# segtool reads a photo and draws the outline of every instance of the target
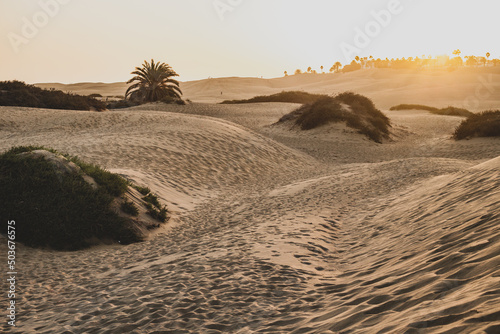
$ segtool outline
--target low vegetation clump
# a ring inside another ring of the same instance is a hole
[[[121,109],[128,108],[140,105],[140,103],[139,102],[125,99],[121,99],[121,100],[112,101],[108,102],[107,107],[107,109],[111,109],[109,110],[116,109]]]
[[[356,129],[362,134],[366,135],[370,139],[379,143],[384,139],[389,137],[390,120],[380,111],[377,109],[371,100],[361,95],[349,92],[345,92],[334,97],[328,96],[323,97],[311,104],[306,104],[281,118],[278,123],[292,121],[303,130],[310,130],[329,123],[335,123],[344,122],[349,127]]]
[[[142,104],[142,102],[137,100],[131,99],[120,99],[122,100],[111,101],[107,103],[107,109],[121,109],[128,108],[140,105]],[[160,102],[168,104],[186,105],[186,101],[180,98],[174,97],[169,97],[167,96],[156,102]]]
[[[33,85],[29,85],[20,81],[2,81],[0,84],[0,105],[5,106],[13,106],[39,108],[77,110],[92,110],[101,111],[106,109],[106,104],[93,97],[66,93],[59,90],[52,89],[48,90],[37,87]]]
[[[133,185],[133,189],[134,188],[140,193],[145,196],[148,195],[151,191],[149,187],[142,187],[137,185]]]
[[[147,193],[146,196],[141,199],[146,202],[145,206],[148,211],[148,214],[155,219],[161,222],[165,222],[167,218],[167,212],[168,212],[165,206],[161,206],[161,204],[160,204],[157,196],[151,193]]]
[[[284,91],[279,93],[271,95],[263,96],[257,96],[250,99],[238,100],[227,100],[220,103],[223,104],[233,104],[256,103],[277,102],[288,103],[299,103],[301,104],[312,103],[323,97],[327,95],[313,94],[305,92],[299,91]]]
[[[0,197],[2,201],[0,208],[0,215],[16,221],[16,240],[31,247],[48,247],[58,250],[75,250],[85,248],[99,241],[107,240],[127,244],[144,240],[145,235],[142,231],[158,225],[136,219],[140,212],[136,204],[128,198],[130,183],[119,175],[113,174],[95,165],[86,163],[75,157],[61,154],[54,150],[41,147],[28,146],[13,148],[0,155]],[[164,211],[158,210],[161,214],[162,222],[167,218],[167,209],[163,207]],[[142,201],[143,213],[149,203]],[[4,235],[7,231],[1,231]]]
[[[500,111],[499,110],[495,111],[485,111],[477,114],[473,114],[470,116],[459,125],[455,131],[454,136],[453,134],[454,139],[459,140],[477,137],[500,137]]]
[[[401,104],[390,108],[390,110],[396,110],[394,111],[403,110],[425,110],[431,113],[439,115],[451,116],[468,117],[474,114],[467,109],[450,106],[445,108],[441,108],[441,109],[424,105],[412,104]]]
[[[139,211],[137,207],[133,202],[128,200],[129,199],[125,199],[121,205],[121,210],[127,214],[135,217],[139,215]]]

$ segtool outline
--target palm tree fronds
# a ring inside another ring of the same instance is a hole
[[[141,67],[136,67],[132,74],[135,76],[128,81],[127,84],[132,84],[127,90],[125,95],[126,97],[143,103],[148,102],[153,102],[158,101],[167,97],[172,97],[177,99],[181,98],[182,92],[179,87],[179,82],[171,78],[179,75],[167,64],[162,62],[156,62],[151,58],[151,62],[145,61]]]

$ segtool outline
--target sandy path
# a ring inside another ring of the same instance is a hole
[[[98,113],[0,108],[0,148],[33,143],[54,147],[120,172],[153,188],[175,211],[176,225],[161,231],[145,243],[127,246],[103,246],[80,252],[64,253],[21,248],[18,255],[20,269],[19,332],[117,333],[132,332],[191,333],[349,333],[424,333],[495,332],[500,328],[499,303],[499,198],[498,193],[500,161],[496,159],[482,166],[471,168],[500,154],[500,140],[477,140],[455,143],[447,137],[457,120],[415,112],[390,115],[403,134],[391,144],[377,145],[349,133],[340,133],[343,145],[334,148],[318,131],[296,140],[282,129],[268,128],[269,121],[294,106],[252,106],[258,117],[243,117],[247,107],[221,109],[200,105],[201,113],[218,119],[196,115],[196,105],[171,112],[142,110]]]

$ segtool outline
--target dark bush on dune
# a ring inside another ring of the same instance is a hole
[[[121,100],[108,102],[107,107],[109,109],[122,109],[137,106],[141,104],[139,102],[123,99]]]
[[[455,131],[453,137],[457,140],[478,137],[500,137],[500,111],[485,111],[477,114],[473,114],[461,123]]]
[[[94,110],[101,111],[106,109],[106,104],[92,97],[66,93],[59,90],[52,89],[50,90],[42,89],[33,85],[28,85],[23,82],[17,81],[4,81],[0,83],[0,105],[5,106],[12,106],[55,109],[80,110]]]
[[[408,110],[424,110],[432,112],[433,111],[438,111],[439,109],[437,108],[424,105],[414,104],[399,104],[401,105],[394,106],[390,108],[391,111]]]
[[[445,108],[441,108],[441,109],[433,107],[423,105],[413,104],[401,104],[390,108],[390,110],[396,110],[394,111],[403,110],[425,110],[438,115],[451,116],[468,117],[472,115],[473,113],[466,109],[449,106]]]
[[[163,98],[159,101],[168,104],[175,104],[182,105],[186,105],[186,103],[183,99],[176,97],[171,96],[167,96]]]
[[[324,97],[312,104],[306,104],[297,110],[298,116],[295,123],[300,126],[302,130],[309,130],[328,123],[333,122],[333,123],[338,122],[346,121],[347,117],[347,112],[343,110],[342,106],[332,97]]]
[[[140,105],[143,103],[139,101],[131,99],[123,99],[121,100],[108,102],[107,107],[109,109],[121,109],[128,108]],[[186,101],[180,98],[172,97],[165,97],[158,102],[169,104],[186,105]]]
[[[361,95],[349,92],[345,92],[334,97],[325,96],[311,104],[306,104],[289,114],[282,117],[278,122],[294,121],[303,130],[308,130],[330,123],[345,122],[347,126],[358,130],[360,133],[365,135],[372,140],[380,143],[385,138],[389,137],[390,120],[380,111],[375,106],[371,100]]]
[[[250,99],[242,100],[227,100],[220,103],[223,104],[233,104],[256,103],[278,102],[287,103],[299,103],[301,104],[312,103],[323,97],[327,95],[313,94],[305,92],[299,91],[284,91],[279,93],[271,95],[263,96],[257,96]]]
[[[123,245],[144,240],[143,236],[131,219],[125,218],[112,208],[123,197],[122,211],[125,204],[130,212],[136,213],[132,204],[127,201],[124,194],[128,189],[128,182],[121,177],[104,170],[95,165],[85,163],[74,157],[64,157],[54,150],[31,146],[13,148],[0,156],[0,197],[2,201],[0,208],[0,217],[16,221],[16,241],[32,247],[48,247],[58,250],[76,250],[90,246],[93,239],[120,241]],[[97,187],[85,179],[89,176],[97,183]],[[72,161],[76,165],[71,165],[68,160]],[[7,230],[2,230],[0,233],[5,234]]]
[[[449,107],[443,108],[441,109],[436,112],[432,112],[440,115],[451,116],[468,117],[474,114],[468,110],[463,108],[459,108],[451,106],[447,106]]]

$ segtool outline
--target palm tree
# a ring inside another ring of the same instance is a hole
[[[486,57],[484,57],[480,56],[482,57],[477,57],[478,61],[478,62],[483,63],[483,66],[487,66],[486,65],[487,60]]]
[[[308,73],[311,73],[312,71],[312,67],[308,67],[307,70]]]
[[[339,71],[342,66],[342,64],[338,61],[336,62],[335,63],[330,70],[330,72],[336,71],[334,72],[339,72]]]
[[[324,66],[321,66],[320,68],[322,72],[323,73],[324,73],[323,68],[324,70]]]
[[[477,65],[478,61],[476,57],[474,56],[466,56],[465,58],[467,59],[466,64],[467,65],[473,67]]]
[[[155,62],[152,58],[151,63],[144,61],[142,67],[136,67],[136,71],[130,73],[136,75],[126,83],[129,84],[133,83],[127,90],[125,96],[127,98],[141,102],[155,102],[167,97],[174,98],[181,98],[182,93],[179,87],[179,82],[171,78],[179,75],[167,64],[160,62]]]
[[[288,76],[288,72],[286,71],[284,71],[284,75],[287,76]]]

